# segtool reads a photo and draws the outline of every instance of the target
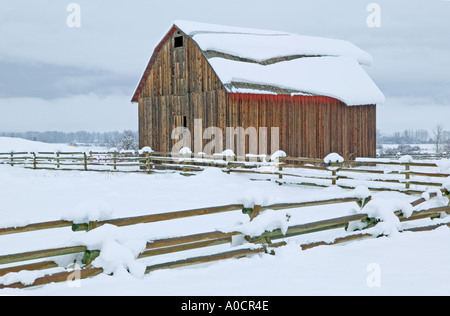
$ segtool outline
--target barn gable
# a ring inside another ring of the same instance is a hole
[[[208,118],[205,123],[218,125],[221,118],[212,105],[225,104],[219,100],[225,100],[226,92],[225,87],[217,76],[195,41],[174,25],[164,37],[162,41],[157,45],[133,97],[133,102],[139,102],[139,125],[140,147],[150,146],[161,151],[170,151],[176,141],[171,138],[171,131],[178,127],[186,127],[192,129],[195,118]]]
[[[217,88],[225,88],[216,75],[196,42],[181,30],[175,23],[168,32],[155,48],[131,101],[138,102],[140,97],[152,95],[176,95],[199,92],[207,90],[214,90]],[[148,91],[155,88],[164,89],[170,87],[170,91]],[[202,77],[206,75],[213,80],[206,81]],[[160,81],[155,84],[155,80]],[[192,63],[199,63],[195,65]]]

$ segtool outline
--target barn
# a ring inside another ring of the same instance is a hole
[[[347,41],[342,40],[305,36],[284,32],[226,26],[184,21],[176,21],[155,48],[131,101],[139,106],[139,139],[140,147],[148,146],[157,151],[169,152],[182,147],[189,147],[195,152],[217,153],[229,148],[239,155],[248,154],[270,154],[277,150],[282,150],[292,157],[322,158],[333,151],[347,158],[358,157],[374,157],[376,153],[376,106],[384,101],[384,96],[363,68],[372,64],[371,55]]]

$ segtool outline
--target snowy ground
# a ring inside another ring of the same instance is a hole
[[[0,153],[17,152],[39,152],[37,151],[46,152],[44,151],[52,152],[56,152],[60,151],[63,152],[75,152],[94,150],[98,148],[91,147],[93,148],[85,147],[77,147],[66,144],[53,144],[49,143],[37,142],[19,138],[4,137],[0,137]]]
[[[183,258],[245,247],[250,245],[225,245],[142,259],[134,259],[148,241],[164,238],[217,230],[227,231],[248,224],[248,217],[238,211],[177,220],[118,228],[109,224],[89,232],[72,232],[70,228],[64,228],[10,235],[0,236],[0,256],[14,253],[84,244],[105,250],[95,264],[113,272],[113,277],[105,274],[89,279],[81,280],[76,285],[66,282],[22,290],[6,289],[0,291],[0,295],[192,295],[223,296],[273,295],[450,295],[450,254],[447,250],[450,239],[450,229],[445,227],[430,232],[398,233],[399,223],[386,223],[385,231],[389,230],[389,237],[366,239],[333,246],[324,246],[302,251],[298,245],[314,241],[328,240],[345,234],[344,228],[287,239],[288,245],[275,249],[275,255],[262,254],[242,259],[234,259],[170,270],[160,270],[143,275],[145,266]],[[280,186],[274,182],[249,180],[249,175],[225,174],[215,168],[209,169],[193,177],[185,177],[178,174],[125,174],[67,171],[32,170],[0,164],[0,228],[61,219],[81,221],[134,216],[237,203],[265,205],[282,202],[306,201],[350,196],[364,190],[344,190],[336,187],[324,188],[313,188],[297,186]],[[291,216],[289,224],[299,224],[348,215],[358,211],[356,202],[294,209],[280,212],[279,220],[287,213]],[[387,219],[394,208],[403,207],[417,198],[393,192],[374,193],[372,203],[366,211],[375,209]],[[0,277],[0,283],[37,277],[33,274],[21,273]],[[65,267],[77,257],[68,256],[57,259],[60,266]],[[427,202],[429,207],[443,205],[446,201],[442,197]],[[422,225],[449,220],[445,219],[423,220]]]

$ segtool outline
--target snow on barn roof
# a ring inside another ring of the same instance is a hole
[[[209,51],[213,51],[220,52],[243,58],[246,58],[258,62],[263,62],[271,59],[290,56],[348,56],[353,57],[361,63],[367,65],[371,65],[373,61],[372,56],[349,42],[341,40],[307,36],[303,36],[291,33],[224,26],[185,21],[175,21],[174,24],[187,35],[193,38],[204,52]]]
[[[228,91],[232,93],[281,94],[319,95],[333,97],[349,105],[356,105],[379,104],[384,102],[384,96],[362,67],[362,65],[370,66],[373,61],[371,55],[347,41],[317,37],[305,36],[284,32],[209,24],[187,21],[175,21],[173,25],[195,41]]]

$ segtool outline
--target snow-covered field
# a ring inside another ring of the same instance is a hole
[[[448,247],[450,240],[450,229],[446,227],[427,232],[397,232],[410,224],[392,221],[392,212],[400,208],[406,212],[410,202],[418,198],[395,192],[377,192],[363,211],[381,216],[386,221],[376,229],[383,229],[387,237],[365,239],[332,246],[323,246],[301,251],[300,244],[323,240],[330,241],[346,233],[343,228],[286,239],[288,245],[275,249],[275,255],[260,254],[242,259],[233,259],[169,270],[159,270],[146,274],[142,273],[147,265],[250,246],[246,244],[223,245],[140,259],[135,259],[148,241],[217,230],[226,231],[248,227],[249,217],[238,211],[119,228],[111,225],[106,225],[88,232],[72,232],[70,228],[63,228],[0,236],[0,256],[36,250],[78,245],[85,245],[103,251],[93,264],[113,273],[69,283],[63,282],[23,290],[11,289],[0,290],[0,295],[101,295],[204,296],[353,295],[450,295],[450,254]],[[280,185],[270,181],[251,181],[248,175],[223,173],[217,168],[208,169],[193,177],[185,177],[178,174],[137,174],[36,170],[0,165],[0,228],[61,219],[83,222],[105,219],[143,215],[238,203],[267,205],[283,202],[308,201],[344,197],[365,193],[363,186],[353,191],[336,187],[320,188]],[[290,215],[289,226],[348,215],[360,211],[354,202],[279,211],[277,215],[267,212],[280,228],[285,224],[286,214]],[[18,149],[21,141],[0,137],[0,151],[21,150],[31,151],[43,148],[38,143],[28,143],[29,148]],[[0,283],[26,282],[40,276],[43,272],[21,272],[0,277]],[[66,267],[78,257],[70,255],[55,259],[61,267]],[[446,198],[438,197],[424,203],[429,207],[446,205]],[[449,221],[445,218],[420,220],[421,225]],[[54,272],[60,272],[63,268],[55,268]]]
[[[44,152],[48,151],[49,152],[75,152],[94,150],[98,148],[78,147],[73,146],[66,144],[55,144],[39,142],[18,138],[4,137],[0,137],[0,153],[17,152],[37,152],[39,151]]]

